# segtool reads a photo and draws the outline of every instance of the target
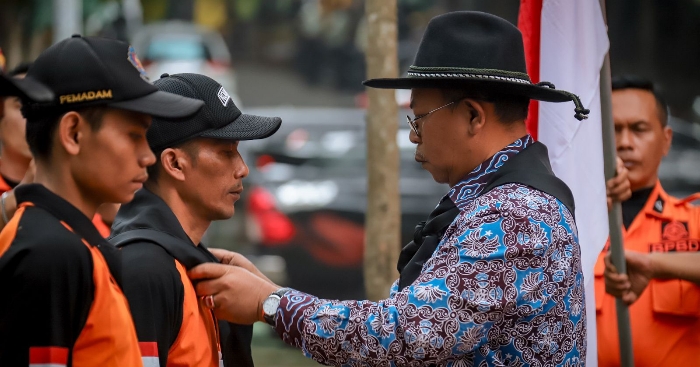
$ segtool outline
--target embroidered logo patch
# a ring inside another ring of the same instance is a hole
[[[222,86],[218,91],[217,96],[223,105],[225,107],[226,107],[229,100],[230,100],[230,96],[227,92]]]
[[[127,59],[128,59],[130,63],[134,66],[139,73],[141,78],[149,83],[150,81],[145,70],[136,53],[133,47],[134,46],[129,46]]]

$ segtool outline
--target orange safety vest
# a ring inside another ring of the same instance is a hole
[[[692,283],[677,279],[665,280],[652,280],[636,302],[629,307],[635,367],[700,366],[700,287]],[[700,207],[690,205],[693,200],[700,198],[700,193],[682,200],[667,195],[658,181],[645,205],[626,231],[623,227],[624,248],[629,251],[649,252],[700,252]],[[604,273],[604,257],[609,246],[609,241],[595,266],[595,292],[597,317],[598,367],[620,367],[620,359],[615,298],[605,292]]]

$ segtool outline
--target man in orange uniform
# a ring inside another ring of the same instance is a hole
[[[624,247],[628,251],[650,254],[675,252],[679,256],[695,254],[699,251],[700,233],[700,208],[691,205],[692,197],[685,199],[675,198],[665,193],[658,180],[658,169],[662,159],[667,153],[671,145],[672,131],[667,125],[668,111],[665,103],[650,82],[635,78],[624,78],[613,81],[612,105],[616,134],[617,152],[627,168],[632,192],[632,197],[622,203],[624,228]],[[679,279],[655,279],[650,281],[648,291],[641,293],[629,309],[632,333],[635,367],[700,366],[700,287],[693,283]],[[601,255],[595,268],[598,346],[600,367],[620,366],[620,357],[614,296],[605,293],[604,268],[604,251]]]
[[[248,168],[238,151],[239,141],[265,138],[277,131],[281,123],[279,118],[248,115],[241,112],[221,85],[209,77],[188,73],[162,76],[155,84],[159,90],[205,101],[205,105],[197,114],[183,121],[179,119],[155,118],[147,136],[148,142],[157,157],[156,164],[149,168],[149,178],[143,189],[138,191],[132,201],[121,206],[113,223],[111,243],[120,247],[123,258],[124,293],[128,300],[140,344],[148,347],[143,356],[145,365],[177,367],[191,366],[204,367],[249,367],[253,365],[250,349],[252,327],[218,322],[211,310],[197,297],[192,282],[187,278],[186,270],[203,262],[218,262],[217,258],[201,243],[203,235],[213,220],[229,219],[234,213],[234,205],[243,190],[242,179],[248,175]]]
[[[141,352],[127,302],[119,286],[121,265],[117,252],[98,232],[90,220],[102,202],[128,202],[147,178],[146,167],[156,161],[145,139],[152,116],[183,118],[197,112],[202,102],[162,92],[145,80],[145,73],[131,47],[119,41],[75,35],[46,49],[30,69],[24,80],[41,82],[53,91],[54,98],[44,103],[23,102],[22,112],[27,119],[27,142],[36,162],[35,184],[20,185],[14,191],[19,208],[0,235],[0,366],[93,366],[110,367],[142,365]]]

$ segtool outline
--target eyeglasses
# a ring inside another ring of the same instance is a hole
[[[439,110],[449,106],[457,102],[458,101],[453,101],[449,103],[437,108],[430,111],[428,113],[417,116],[413,119],[412,119],[407,114],[407,121],[411,128],[416,134],[419,138],[421,134],[419,133],[418,128],[416,122],[418,120],[424,118],[433,113]]]

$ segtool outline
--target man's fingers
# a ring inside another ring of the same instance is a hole
[[[611,258],[611,254],[609,253],[604,257],[605,269],[606,271],[617,274],[618,272],[614,264],[612,263]]]
[[[230,265],[211,263],[206,263],[197,266],[192,269],[188,271],[188,275],[191,280],[195,280],[217,278],[221,277],[230,271]]]
[[[227,263],[227,261],[231,256],[230,257],[231,252],[226,250],[213,248],[209,248],[208,250],[221,262],[223,263]]]

